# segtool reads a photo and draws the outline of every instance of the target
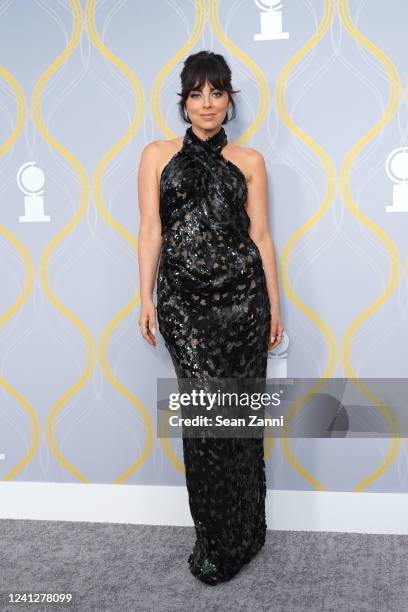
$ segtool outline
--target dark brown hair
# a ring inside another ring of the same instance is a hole
[[[233,94],[237,93],[241,90],[233,90],[231,83],[231,71],[225,59],[222,55],[209,51],[204,50],[192,55],[188,56],[184,63],[184,66],[180,75],[181,79],[182,91],[176,94],[182,98],[178,103],[181,120],[187,123],[191,123],[186,113],[185,108],[186,101],[189,94],[192,90],[201,90],[207,81],[215,88],[228,93],[229,98],[232,108],[231,118],[226,116],[222,122],[224,125],[236,117],[236,108]]]

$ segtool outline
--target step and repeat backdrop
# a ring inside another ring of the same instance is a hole
[[[408,225],[407,3],[400,0],[281,0],[168,1],[0,0],[0,366],[0,480],[19,481],[184,485],[181,438],[157,436],[157,380],[174,377],[174,370],[160,333],[153,348],[140,335],[138,321],[140,304],[137,247],[139,220],[137,177],[141,151],[149,141],[182,136],[188,126],[180,121],[177,107],[181,68],[187,56],[204,48],[223,54],[231,67],[238,117],[226,126],[229,141],[258,149],[264,156],[268,173],[270,228],[276,249],[285,340],[268,359],[269,378],[321,380],[320,393],[325,394],[325,382],[338,382],[341,389],[313,408],[304,400],[295,404],[287,432],[264,438],[269,489],[402,492],[408,489],[406,426],[397,431],[391,410],[402,407],[407,377]],[[325,436],[290,435],[318,417],[329,426]],[[401,393],[387,393],[389,379],[399,380]]]

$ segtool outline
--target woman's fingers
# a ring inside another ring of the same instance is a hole
[[[155,346],[156,344],[155,336],[157,328],[156,327],[156,319],[155,312],[154,308],[149,310],[142,312],[141,317],[139,322],[140,330],[142,336],[151,346]]]
[[[155,346],[155,342],[154,337],[150,331],[147,319],[146,321],[141,324],[140,328],[141,334],[143,337],[150,345]]]
[[[277,347],[281,343],[283,334],[283,324],[279,321],[272,321],[270,328],[269,343],[268,350],[270,351]]]

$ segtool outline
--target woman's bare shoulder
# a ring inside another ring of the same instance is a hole
[[[250,159],[252,163],[265,163],[264,157],[263,156],[257,149],[250,147],[245,147],[247,154]]]
[[[244,161],[255,163],[263,159],[262,154],[254,148],[240,145],[232,144],[234,143],[229,143],[225,150],[230,150],[233,155],[240,157]]]
[[[255,149],[232,143],[228,143],[228,145],[224,148],[222,153],[224,157],[238,167],[242,172],[246,178],[247,183],[251,182],[254,171],[254,167],[256,167],[256,162],[260,155]]]
[[[183,137],[175,137],[177,138],[167,140],[163,139],[160,139],[152,141],[145,146],[142,153],[146,152],[154,154],[165,154],[167,150],[169,152],[180,147],[181,147],[182,143]]]
[[[150,161],[155,167],[158,176],[159,178],[163,169],[174,155],[182,148],[183,136],[167,140],[160,139],[152,141],[145,146],[142,152],[142,156],[149,159]]]

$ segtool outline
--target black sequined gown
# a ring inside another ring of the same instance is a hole
[[[224,127],[207,140],[199,139],[190,126],[185,133],[182,149],[174,155],[164,169],[160,179],[160,212],[163,240],[157,283],[157,317],[159,328],[171,357],[178,378],[264,378],[266,370],[270,321],[270,305],[260,252],[248,233],[250,220],[245,208],[247,193],[246,179],[238,167],[222,156],[222,149],[228,143]],[[188,559],[191,572],[202,581],[211,584],[228,580],[263,547],[266,532],[265,507],[266,487],[263,438],[183,438],[183,452],[190,509],[195,526],[196,544]]]

